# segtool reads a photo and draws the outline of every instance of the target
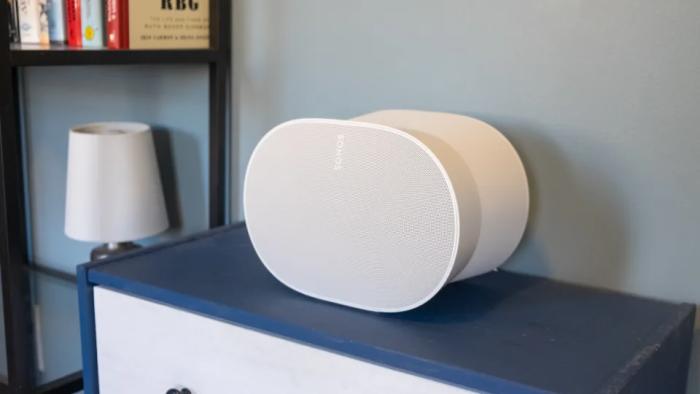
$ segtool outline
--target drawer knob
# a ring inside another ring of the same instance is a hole
[[[171,388],[165,393],[168,394],[192,394],[190,390],[186,388],[179,389]]]

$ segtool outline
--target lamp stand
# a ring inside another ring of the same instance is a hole
[[[90,256],[91,261],[94,261],[110,257],[129,251],[140,248],[142,247],[136,243],[132,242],[109,242],[96,247],[91,251]]]

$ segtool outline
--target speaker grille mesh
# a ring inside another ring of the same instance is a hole
[[[275,130],[258,146],[249,165],[245,188],[245,213],[251,237],[258,253],[269,269],[284,283],[304,293],[335,302],[376,310],[396,310],[420,302],[441,285],[450,266],[455,246],[455,210],[447,181],[434,161],[420,146],[402,135],[379,129],[348,124],[311,121],[288,123]]]

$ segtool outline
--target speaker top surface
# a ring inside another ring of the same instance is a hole
[[[244,210],[251,238],[260,258],[272,274],[289,287],[316,298],[372,311],[393,312],[411,309],[427,301],[448,281],[456,258],[460,228],[455,193],[445,169],[429,148],[408,133],[389,127],[364,122],[319,119],[300,119],[281,124],[265,135],[252,154],[244,183]]]

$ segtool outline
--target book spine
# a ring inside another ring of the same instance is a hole
[[[130,48],[129,35],[129,12],[128,8],[129,0],[120,0],[121,10],[120,12],[122,16],[121,20],[122,24],[121,32],[122,36],[121,40],[122,40],[125,49]]]
[[[113,49],[128,49],[128,0],[107,0],[107,10],[106,14],[107,18],[107,47]]]
[[[18,0],[11,0],[8,2],[9,10],[9,19],[10,17],[9,25],[10,41],[14,43],[20,42],[19,33],[18,7]]]
[[[66,24],[68,46],[78,47],[82,46],[82,40],[81,15],[80,6],[81,0],[65,0]]]
[[[19,0],[18,5],[19,30],[20,36],[20,42],[25,43],[36,44],[40,43],[40,34],[38,0]]]
[[[103,25],[103,8],[101,0],[82,0],[80,5],[82,28],[82,42],[84,47],[100,47],[104,46],[104,41],[103,36],[104,32]]]
[[[47,4],[48,6],[49,34],[51,42],[57,42],[61,43],[66,41],[65,17],[64,6],[64,0],[48,0]]]
[[[49,21],[48,12],[48,4],[47,0],[37,0],[37,6],[39,18],[39,43],[43,45],[48,45],[50,42]]]

